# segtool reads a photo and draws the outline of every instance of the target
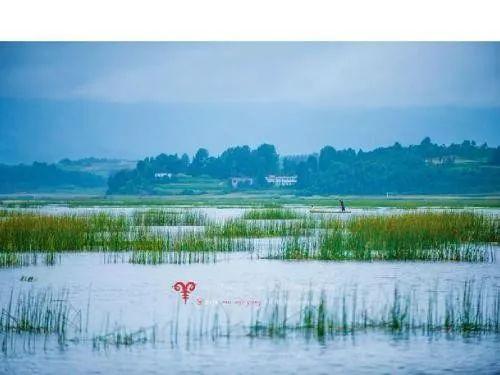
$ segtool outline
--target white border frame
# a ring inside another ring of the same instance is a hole
[[[200,41],[257,41],[274,40],[283,41],[303,40],[329,41],[338,40],[349,41],[358,40],[369,41],[380,40],[403,41],[480,40],[489,41],[500,40],[500,2],[496,0],[421,0],[417,1],[397,0],[310,0],[306,1],[288,0],[145,0],[141,1],[121,0],[4,0],[0,5],[0,41],[35,41],[42,40],[81,41],[104,40],[157,41],[161,40]]]

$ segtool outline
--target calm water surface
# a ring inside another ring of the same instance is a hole
[[[93,349],[91,342],[85,340],[60,346],[54,338],[29,340],[20,338],[6,353],[1,354],[0,373],[38,373],[43,374],[66,373],[207,373],[211,374],[266,373],[301,373],[328,374],[335,373],[445,373],[452,369],[460,373],[500,373],[500,337],[494,334],[476,337],[449,336],[445,334],[400,336],[375,331],[337,337],[320,342],[302,337],[279,339],[247,337],[245,327],[256,310],[278,291],[288,293],[288,304],[292,312],[298,309],[305,295],[312,290],[317,296],[323,289],[330,297],[355,295],[374,311],[390,300],[395,284],[403,291],[412,291],[424,306],[430,291],[442,299],[450,289],[462,290],[464,280],[473,280],[484,288],[487,299],[500,287],[499,251],[497,247],[497,261],[490,263],[371,262],[350,262],[284,261],[260,259],[254,254],[238,253],[220,256],[216,263],[173,265],[135,265],[120,261],[120,254],[114,264],[106,254],[91,253],[64,254],[56,266],[42,265],[0,270],[0,304],[4,306],[12,291],[67,288],[71,305],[88,313],[87,337],[108,332],[118,327],[125,327],[131,331],[156,324],[159,328],[157,342],[136,344],[128,347]],[[216,312],[231,329],[231,337],[186,339],[186,327],[199,322]],[[195,281],[197,285],[186,304],[172,288],[175,281]],[[221,209],[210,208],[205,211],[214,219],[241,216],[242,209]],[[171,322],[176,320],[180,326],[179,341],[174,345],[171,339]],[[61,212],[69,208],[49,207],[43,210]],[[34,276],[34,282],[20,281],[23,276]],[[386,209],[377,212],[394,212]]]

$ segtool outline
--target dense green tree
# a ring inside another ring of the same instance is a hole
[[[208,150],[204,148],[199,148],[194,157],[189,170],[194,175],[199,175],[203,173],[205,168],[206,168],[208,159],[209,158],[209,154]]]
[[[336,149],[330,146],[325,146],[320,150],[319,161],[319,170],[322,171],[326,171],[334,160],[335,160],[336,154]]]
[[[478,193],[499,191],[500,182],[500,148],[489,148],[486,144],[479,146],[474,141],[466,141],[448,146],[434,144],[427,136],[419,144],[406,147],[397,142],[393,146],[377,148],[371,151],[337,150],[330,146],[323,147],[318,154],[291,156],[283,157],[280,168],[279,157],[273,145],[263,144],[253,150],[246,146],[230,147],[217,157],[209,155],[207,149],[199,149],[190,164],[188,157],[162,154],[155,158],[147,158],[137,163],[136,170],[119,172],[109,180],[109,193],[134,193],[151,192],[155,182],[154,173],[158,171],[176,173],[186,171],[194,175],[206,175],[221,179],[236,176],[254,177],[256,183],[255,187],[266,187],[265,176],[273,174],[298,175],[298,185],[292,188],[308,194],[383,194],[387,192],[396,193]]]
[[[258,176],[263,176],[278,173],[279,167],[279,157],[274,146],[269,144],[262,144],[256,149],[252,152],[253,162],[253,172]]]
[[[221,177],[240,176],[249,176],[254,174],[254,166],[252,154],[249,146],[243,146],[232,147],[223,152],[219,158],[221,162],[220,168],[222,169],[219,174]]]
[[[490,164],[498,166],[500,165],[500,146],[494,150],[490,159]]]

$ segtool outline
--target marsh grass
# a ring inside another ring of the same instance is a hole
[[[301,219],[306,217],[306,215],[291,209],[287,208],[267,208],[263,209],[252,209],[244,212],[242,216],[243,219],[252,220],[280,220]]]
[[[402,245],[407,247],[413,244],[422,248],[430,248],[448,243],[479,243],[498,242],[500,238],[500,224],[498,219],[488,215],[471,212],[454,212],[450,211],[438,212],[427,211],[423,212],[407,213],[401,215],[367,216],[355,218],[347,222],[347,229],[365,243],[373,243],[377,246],[386,243],[390,246]]]
[[[379,260],[414,260],[437,261],[491,261],[495,256],[490,244],[499,242],[499,220],[495,217],[469,212],[447,212],[424,212],[395,215],[360,216],[344,221],[336,220],[320,222],[319,227],[326,228],[317,238],[300,239],[295,237],[283,239],[278,253],[269,256],[284,259],[356,260],[364,261]]]
[[[187,264],[210,263],[214,263],[218,260],[216,252],[204,251],[193,252],[191,251],[135,251],[130,254],[127,262],[134,264],[152,265],[167,264]]]
[[[40,264],[48,265],[49,266],[57,264],[60,260],[60,254],[53,252],[44,252],[40,253],[34,252],[0,252],[0,267],[21,267]]]
[[[140,264],[148,264],[153,265],[166,263],[169,264],[211,263],[216,262],[218,258],[216,253],[226,253],[238,251],[243,252],[249,252],[254,250],[254,241],[246,239],[239,239],[206,237],[198,233],[190,233],[175,237],[170,237],[163,243],[162,248],[152,250],[151,248],[133,251],[129,258],[129,263]]]
[[[417,334],[430,336],[444,334],[449,337],[456,335],[467,337],[500,334],[500,291],[497,286],[469,280],[460,285],[451,285],[444,292],[437,289],[427,291],[404,288],[398,283],[387,293],[382,293],[382,297],[359,292],[356,286],[345,286],[335,290],[306,291],[298,301],[291,299],[287,290],[273,290],[263,305],[251,311],[247,326],[241,323],[231,324],[231,316],[221,305],[196,307],[192,314],[187,315],[180,300],[174,308],[173,314],[161,330],[156,323],[139,329],[131,329],[123,325],[115,325],[109,330],[108,325],[110,318],[109,314],[101,333],[88,334],[89,306],[87,306],[87,317],[82,319],[82,311],[72,307],[68,300],[68,290],[64,289],[54,293],[51,289],[22,291],[15,294],[13,289],[6,303],[2,308],[0,318],[0,333],[4,333],[3,337],[2,350],[6,349],[7,341],[25,337],[22,333],[28,333],[34,337],[45,337],[56,334],[62,348],[70,340],[75,343],[90,342],[94,350],[127,347],[148,343],[169,342],[174,347],[184,343],[188,347],[207,338],[214,342],[218,339],[235,337],[284,338],[294,337],[324,341],[338,336],[380,332],[399,337],[403,335]]]
[[[57,263],[59,253],[70,251],[125,251],[178,252],[253,251],[255,239],[269,237],[281,238],[281,245],[277,251],[269,251],[269,257],[283,259],[354,260],[366,261],[377,260],[469,261],[491,261],[495,255],[490,243],[498,243],[500,238],[498,217],[472,212],[437,212],[425,211],[391,215],[356,216],[347,220],[308,217],[297,220],[251,220],[238,218],[215,222],[208,222],[203,231],[191,231],[173,234],[164,233],[147,225],[136,226],[136,219],[131,219],[123,215],[115,216],[104,213],[83,215],[46,215],[35,213],[22,213],[0,219],[0,266],[19,266],[44,261],[46,265]],[[205,221],[204,216],[198,216],[180,218],[184,223]],[[151,265],[158,261],[153,258],[170,259],[165,254],[147,255]],[[29,254],[42,253],[40,259]],[[145,220],[141,215],[141,224]]]
[[[10,216],[10,215],[12,211],[7,210],[3,209],[0,209],[0,218],[4,218],[5,217]]]
[[[187,242],[180,240],[173,241],[169,234],[163,234],[145,227],[137,227],[130,224],[125,216],[113,216],[106,214],[89,215],[85,216],[67,215],[56,216],[46,215],[28,214],[8,218],[0,223],[0,251],[2,255],[3,263],[17,263],[16,259],[22,259],[14,253],[21,252],[41,252],[46,253],[48,258],[57,252],[72,251],[117,251],[140,250],[164,250]],[[187,244],[194,244],[193,240]]]
[[[249,327],[249,337],[285,337],[291,333],[297,333],[309,337],[313,336],[321,340],[339,334],[351,334],[373,330],[380,330],[395,334],[412,333],[432,334],[441,332],[451,334],[466,334],[500,333],[500,290],[492,291],[489,296],[481,285],[477,285],[474,281],[466,281],[462,290],[449,290],[444,298],[439,298],[436,292],[429,291],[426,304],[421,305],[412,291],[402,292],[398,286],[394,286],[391,300],[379,305],[379,309],[367,308],[364,302],[359,300],[356,290],[328,296],[324,290],[320,292],[319,298],[315,298],[314,294],[311,290],[302,300],[299,312],[291,313],[287,301],[287,295],[282,293],[273,296],[254,316]]]
[[[54,216],[29,213],[10,217],[0,223],[0,267],[9,267],[33,265],[40,263],[48,265],[57,264],[62,252],[93,251],[116,253],[122,251],[132,251],[129,262],[140,264],[183,263],[207,262],[216,258],[211,252],[253,251],[254,245],[252,239],[210,236],[206,236],[203,232],[187,231],[172,234],[159,231],[146,226],[136,226],[124,216],[114,216],[102,213],[89,215],[66,215]]]
[[[82,315],[81,310],[74,309],[68,301],[69,294],[68,290],[62,290],[55,292],[51,289],[36,291],[32,289],[19,292],[16,297],[13,288],[10,294],[10,298],[6,306],[2,307],[0,318],[0,331],[5,332],[22,332],[64,335],[71,329],[77,332],[81,332],[82,328]]]
[[[258,220],[252,221],[244,219],[234,218],[208,225],[205,230],[205,234],[210,237],[237,238],[254,238],[273,237],[296,236],[305,235],[311,233],[311,229],[315,226],[314,222],[310,220],[294,220],[290,221],[278,220]]]
[[[203,212],[192,210],[183,210],[179,211],[160,209],[150,209],[145,211],[138,210],[133,213],[132,218],[134,225],[153,226],[179,226],[184,225],[195,226],[206,225],[209,221],[207,215]]]
[[[114,249],[122,247],[126,241],[127,222],[125,217],[115,217],[105,214],[101,214],[85,216],[67,215],[56,216],[33,214],[24,214],[8,217],[0,222],[0,251],[8,252],[17,251],[60,251],[81,250]]]

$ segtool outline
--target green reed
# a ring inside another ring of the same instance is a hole
[[[3,209],[0,209],[0,218],[1,218],[5,217],[10,216],[12,211],[7,210]]]
[[[136,226],[124,216],[113,216],[106,214],[78,215],[64,215],[58,216],[34,214],[24,214],[6,218],[0,222],[0,267],[9,267],[33,265],[40,263],[51,265],[57,262],[61,252],[82,251],[98,251],[109,252],[132,251],[129,261],[133,263],[150,264],[192,262],[203,262],[216,258],[208,253],[238,251],[252,251],[254,247],[251,239],[210,236],[206,236],[203,232],[183,232],[175,234],[162,233],[147,226]],[[200,253],[198,257],[187,253]]]
[[[307,216],[295,210],[287,208],[267,208],[265,209],[252,209],[244,212],[242,216],[243,219],[256,220],[278,220],[301,219]]]
[[[205,234],[210,237],[241,238],[254,238],[273,237],[294,236],[305,235],[311,232],[311,228],[316,224],[310,220],[285,221],[279,220],[270,220],[266,221],[262,220],[251,221],[237,218],[229,219],[222,222],[216,222],[212,223],[206,227]]]
[[[2,307],[0,318],[0,331],[5,332],[18,332],[41,333],[47,334],[52,333],[64,335],[72,328],[76,332],[81,332],[82,322],[82,317],[81,310],[74,309],[68,301],[69,292],[66,290],[62,290],[55,292],[50,289],[38,291],[31,289],[27,291],[21,291],[15,297],[14,290],[11,290],[10,298],[7,304]]]
[[[285,259],[357,260],[363,261],[378,260],[417,260],[440,261],[490,261],[495,256],[489,243],[497,243],[500,237],[499,222],[495,217],[469,212],[421,212],[382,216],[378,215],[356,217],[342,222],[338,219],[322,221],[317,227],[326,228],[317,238],[284,238],[277,253],[269,256]]]
[[[402,214],[361,216],[345,220],[334,218],[317,219],[308,217],[297,220],[249,220],[239,218],[216,222],[209,222],[204,231],[171,235],[145,225],[135,225],[135,220],[124,216],[115,216],[103,213],[84,215],[46,215],[30,213],[8,216],[0,220],[0,266],[26,265],[30,256],[21,253],[43,253],[46,264],[54,264],[57,260],[56,253],[70,251],[185,251],[193,252],[222,251],[253,251],[253,239],[269,237],[282,237],[280,249],[269,249],[270,257],[285,259],[355,260],[365,261],[376,260],[491,261],[495,253],[489,244],[499,242],[499,218],[472,212],[434,212],[426,211]]]
[[[214,263],[218,260],[216,252],[206,251],[151,251],[145,250],[147,251],[135,251],[131,253],[128,259],[128,262],[134,264],[152,265],[167,264],[187,264],[210,263]]]
[[[209,221],[207,215],[203,212],[191,210],[183,210],[179,211],[160,209],[150,209],[145,211],[139,210],[135,211],[132,216],[133,223],[136,225],[153,226],[175,226],[186,225],[193,226],[206,225]]]
[[[87,316],[83,318],[82,310],[75,309],[68,301],[69,292],[65,289],[55,292],[51,289],[21,291],[15,294],[13,289],[0,309],[0,333],[13,333],[3,336],[2,352],[10,339],[26,337],[22,333],[30,333],[34,337],[42,337],[48,334],[56,334],[63,345],[70,339],[74,342],[90,342],[95,350],[112,347],[127,347],[138,344],[170,341],[172,347],[185,342],[187,346],[205,339],[216,340],[220,338],[240,337],[283,338],[294,336],[307,339],[314,338],[321,342],[339,335],[352,335],[376,331],[398,336],[410,334],[460,336],[500,335],[500,291],[497,286],[468,280],[461,285],[450,285],[444,293],[437,289],[428,291],[404,288],[398,283],[387,293],[381,293],[382,297],[359,292],[357,287],[345,286],[336,290],[307,291],[298,302],[291,300],[288,291],[274,290],[260,307],[252,310],[248,325],[231,324],[231,317],[222,305],[210,306],[196,306],[193,314],[186,317],[183,303],[179,300],[171,318],[160,331],[155,323],[146,328],[134,329],[116,325],[108,330],[108,318],[102,333],[88,333],[89,309],[87,304]]]
[[[5,267],[21,267],[40,264],[49,265],[53,265],[59,262],[60,254],[56,254],[55,252],[44,252],[40,253],[34,252],[0,252],[0,268]]]
[[[170,250],[177,251],[222,251],[226,252],[237,251],[253,251],[253,241],[249,239],[235,239],[219,237],[207,237],[202,233],[188,233],[180,236],[171,241]]]
[[[302,301],[298,313],[288,306],[287,295],[278,293],[271,297],[263,307],[257,311],[248,328],[250,336],[285,337],[291,333],[297,333],[322,339],[340,334],[352,334],[369,330],[383,330],[392,333],[414,333],[433,334],[438,332],[462,334],[500,333],[500,290],[486,292],[482,286],[476,284],[473,280],[465,281],[463,290],[450,289],[444,298],[438,298],[437,292],[428,292],[427,304],[421,305],[412,291],[403,292],[395,285],[390,300],[383,303],[377,303],[378,308],[368,307],[357,295],[357,291],[336,293],[330,296],[323,289],[315,299],[311,290]],[[488,298],[491,303],[485,303]]]
[[[168,248],[169,239],[167,235],[160,234],[145,227],[134,227],[125,216],[114,216],[102,213],[90,215],[49,215],[27,214],[10,217],[0,222],[0,264],[19,263],[22,256],[16,253],[26,252],[33,253],[37,252],[46,253],[47,259],[54,256],[55,252],[76,251],[117,251],[140,250],[160,250]]]
[[[221,252],[250,251],[254,251],[254,244],[252,240],[242,239],[221,238],[207,237],[199,233],[186,233],[178,236],[167,237],[162,244],[162,248],[152,249],[151,247],[147,249],[139,249],[132,252],[128,261],[135,264],[148,264],[153,265],[166,263],[171,264],[208,263],[217,261],[217,253]]]
[[[8,217],[0,222],[0,251],[6,252],[19,251],[57,251],[80,250],[90,250],[114,248],[120,248],[126,241],[127,222],[125,217],[115,217],[105,214],[85,216],[68,215],[56,216],[33,214],[25,214]]]

